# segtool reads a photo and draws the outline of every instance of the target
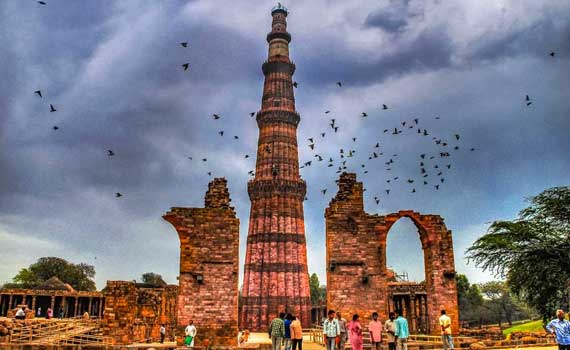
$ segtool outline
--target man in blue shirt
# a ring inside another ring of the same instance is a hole
[[[396,339],[397,347],[398,350],[407,350],[407,339],[409,336],[409,332],[408,323],[406,319],[402,315],[402,310],[396,310],[397,317],[394,323],[395,330],[394,335]]]
[[[338,321],[335,317],[335,311],[329,310],[328,314],[328,318],[324,321],[323,326],[323,334],[326,346],[326,350],[335,350],[336,341],[336,337],[340,336],[340,327]]]
[[[554,333],[555,335],[559,350],[570,350],[570,322],[565,319],[565,314],[563,310],[557,310],[556,314],[557,318],[553,320],[546,326],[546,330],[550,333]]]

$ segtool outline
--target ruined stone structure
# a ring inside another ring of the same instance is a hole
[[[256,117],[259,129],[259,135],[255,178],[248,183],[248,189],[251,205],[244,276],[240,326],[256,331],[266,330],[271,319],[283,310],[297,315],[305,326],[310,324],[311,301],[309,288],[304,224],[303,203],[306,191],[306,185],[299,174],[297,138],[296,133],[300,118],[295,108],[292,77],[296,66],[289,60],[289,43],[292,37],[287,31],[286,19],[288,12],[283,6],[279,5],[272,10],[272,30],[267,36],[269,47],[268,60],[261,66],[265,79],[261,108]]]
[[[107,281],[107,285],[102,292],[105,298],[105,311],[102,326],[103,334],[112,338],[116,344],[129,344],[137,342],[145,342],[150,339],[156,340],[160,338],[159,330],[161,325],[165,325],[167,329],[167,334],[170,338],[176,326],[176,311],[178,288],[175,284],[162,287],[156,287],[130,281]]]
[[[327,267],[327,308],[341,311],[345,315],[357,313],[366,318],[376,310],[382,319],[386,319],[388,312],[398,308],[403,310],[410,323],[412,332],[426,331],[430,333],[439,333],[438,322],[441,309],[445,309],[452,320],[453,328],[458,326],[458,309],[453,250],[451,232],[446,227],[442,218],[437,215],[424,215],[411,211],[402,211],[387,215],[371,215],[364,211],[362,182],[356,182],[356,174],[343,173],[338,181],[339,190],[325,211],[326,225]],[[386,267],[386,241],[388,232],[394,223],[402,217],[409,217],[417,227],[424,254],[426,280],[424,285],[418,284],[394,283],[393,272]]]
[[[177,340],[180,344],[184,335],[184,329],[190,320],[194,320],[199,332],[195,342],[199,346],[207,339],[211,345],[237,345],[238,325],[238,275],[239,253],[239,220],[230,204],[230,198],[225,178],[217,178],[210,183],[205,198],[205,208],[173,208],[163,216],[178,232],[181,247],[179,285],[177,311]]]
[[[0,316],[9,316],[9,312],[14,310],[18,305],[26,305],[28,309],[33,310],[32,316],[37,316],[37,310],[41,307],[41,312],[40,317],[45,317],[48,309],[49,308],[53,309],[54,317],[59,317],[59,311],[63,308],[64,318],[80,316],[87,311],[91,317],[99,317],[102,315],[104,300],[102,293],[98,292],[77,291],[67,284],[64,283],[55,277],[53,277],[41,285],[33,289],[0,289]]]

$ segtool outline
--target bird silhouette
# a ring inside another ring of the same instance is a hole
[[[236,139],[236,140],[240,138],[238,137],[240,136],[234,135],[234,139]]]
[[[50,105],[50,112],[56,112],[57,111],[53,105],[51,103]]]
[[[388,108],[386,104],[383,104],[382,107],[383,110],[387,110]]]
[[[249,155],[247,154],[243,157],[247,159],[248,157],[249,159]]]
[[[46,2],[42,1],[37,1],[38,3],[42,5],[46,5]]]
[[[116,192],[115,195],[116,199],[117,198],[124,196],[119,192]]]
[[[108,156],[113,156],[116,154],[111,150],[106,151],[108,152]]]
[[[313,138],[308,138],[308,140],[310,143],[314,143],[314,142]]]
[[[42,98],[42,94],[40,90],[34,91],[35,95],[36,94],[41,98]]]
[[[323,194],[324,196],[326,193],[327,189],[322,189],[321,191]]]
[[[253,117],[255,114],[255,112],[250,112],[250,117]]]
[[[189,67],[189,63],[185,63],[180,66],[182,66],[184,71],[187,71]]]
[[[415,118],[413,119],[416,125],[418,124],[419,120],[418,118]]]
[[[530,98],[528,94],[525,96],[525,101],[530,101]]]
[[[292,82],[294,83],[292,84],[294,88],[297,88],[298,87],[298,83],[295,81],[296,82]]]
[[[57,130],[60,128],[57,126],[53,126],[52,130],[53,128],[53,130]]]
[[[457,141],[458,140],[460,139],[460,135],[458,134],[454,134],[454,135]]]
[[[340,87],[342,87],[342,82],[338,81],[338,82],[335,83]]]
[[[188,42],[181,42],[180,45],[185,48],[188,46]]]
[[[386,189],[385,191],[387,195],[390,193],[390,189]]]
[[[555,55],[555,52],[551,52],[549,55],[552,57],[556,56]]]
[[[212,116],[214,120],[217,120],[221,118],[218,114],[213,114]]]
[[[207,161],[207,158],[202,158],[202,161],[205,162]]]
[[[312,149],[310,150],[314,150],[315,145],[313,144],[309,144],[309,147]]]
[[[323,113],[328,114],[330,113],[330,110],[327,110]]]
[[[365,112],[362,112],[361,116],[363,117],[367,117],[369,115]]]
[[[224,134],[224,131],[220,131],[217,133],[221,136],[225,135]]]

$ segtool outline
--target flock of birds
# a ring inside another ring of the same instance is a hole
[[[410,193],[416,193],[420,187],[430,186],[435,190],[439,190],[441,185],[445,183],[447,174],[452,170],[452,154],[464,148],[459,143],[461,137],[460,133],[455,133],[447,138],[434,135],[426,127],[422,127],[421,118],[415,117],[410,120],[401,121],[396,125],[382,130],[382,135],[397,137],[416,135],[423,138],[430,136],[436,148],[435,152],[427,153],[425,150],[417,154],[417,174],[406,176],[394,175],[385,180],[386,184],[385,192],[388,196],[392,190],[390,186],[398,182],[403,182],[408,185]],[[349,147],[339,148],[336,154],[316,153],[317,140],[324,140],[328,132],[337,134],[341,128],[334,117],[328,120],[328,130],[323,130],[316,136],[309,137],[307,146],[312,154],[310,160],[301,162],[300,169],[306,169],[322,163],[325,168],[331,168],[338,174],[348,170],[352,166],[360,170],[362,175],[368,174],[373,167],[362,161],[358,164],[349,164],[352,160],[356,163],[356,155],[361,153],[357,149],[358,137],[351,137],[352,143]],[[397,153],[385,154],[381,145],[385,141],[377,140],[366,152],[368,161],[375,162],[382,158],[386,173],[390,174],[398,163],[400,157]],[[534,103],[528,93],[524,98],[524,103],[528,108]],[[222,119],[221,114],[213,113],[211,118],[217,122]],[[189,71],[190,63],[186,62],[181,65],[183,71]],[[44,96],[41,90],[35,90],[34,94],[43,100]],[[58,110],[50,102],[49,107],[49,113],[54,113]],[[115,152],[109,148],[106,155],[110,157],[115,156]],[[369,113],[365,111],[360,114],[360,118],[369,118]],[[385,111],[389,109],[388,104],[382,104],[380,110]],[[219,130],[218,134],[221,138],[228,134],[223,130]],[[338,81],[334,84],[339,88],[343,88],[343,82]],[[188,49],[188,42],[181,42],[180,46]],[[249,176],[255,177],[255,170],[248,170]],[[203,163],[208,162],[208,157],[203,157],[199,159]],[[328,189],[323,187],[320,191],[325,196]],[[378,196],[374,196],[375,203],[379,205],[380,201]],[[299,87],[299,83],[294,81],[292,85],[295,89]],[[253,118],[257,112],[250,112],[248,117]],[[475,151],[475,147],[465,147],[471,152]],[[61,128],[55,124],[52,129],[56,131]],[[116,192],[115,197],[123,197],[122,193]],[[46,1],[36,1],[41,5],[46,5]],[[550,52],[548,56],[555,57],[556,52]],[[324,114],[328,116],[332,110],[325,110]],[[239,140],[239,135],[233,135],[233,140]],[[264,151],[270,153],[271,149],[267,146]],[[207,176],[213,176],[212,171],[207,171]],[[249,154],[244,154],[245,159],[251,158]],[[434,120],[439,120],[440,116],[435,116]],[[189,156],[188,160],[194,160],[193,156]]]

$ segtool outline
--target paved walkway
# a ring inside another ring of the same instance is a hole
[[[250,333],[248,344],[271,344],[271,340],[267,333]],[[303,350],[323,350],[324,346],[311,342],[309,335],[303,335]]]

